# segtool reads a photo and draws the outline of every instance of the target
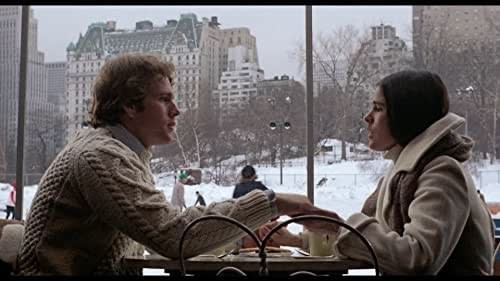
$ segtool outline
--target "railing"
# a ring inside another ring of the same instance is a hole
[[[383,176],[383,174],[368,173],[364,174],[344,173],[346,174],[332,173],[315,173],[314,178],[315,186],[319,187],[331,181],[335,181],[337,182],[342,181],[343,184],[355,186],[362,183],[369,183],[371,184],[376,181],[379,177]],[[283,185],[301,185],[305,186],[307,180],[307,176],[305,173],[301,174],[296,173],[292,174],[286,172],[283,176]],[[279,173],[259,173],[258,175],[260,180],[267,186],[278,185],[280,181],[280,177]]]
[[[341,179],[343,184],[357,185],[364,182],[367,183],[372,183],[385,174],[371,173],[362,173],[364,174],[356,173],[317,173],[316,171],[314,178],[315,186],[319,186],[332,180],[340,181]],[[500,184],[500,170],[489,170],[485,171],[479,171],[477,176],[473,176],[477,181],[477,188],[482,189],[488,184]],[[283,185],[305,185],[307,175],[304,173],[283,173]],[[275,185],[279,184],[279,173],[259,173],[258,175],[260,180],[266,185]]]
[[[365,173],[361,174],[351,173],[315,173],[314,180],[316,186],[320,186],[325,183],[332,180],[343,180],[343,184],[349,184],[356,185],[363,182],[368,182],[372,183],[384,174],[372,173]],[[500,184],[500,170],[488,170],[484,171],[479,171],[477,177],[473,177],[477,180],[477,187],[482,190],[486,184],[496,183]],[[283,185],[305,185],[308,176],[304,173],[283,173]],[[259,179],[266,185],[274,185],[279,184],[280,173],[258,173]],[[24,185],[37,185],[42,176],[42,173],[24,173]],[[16,175],[13,173],[8,173],[6,174],[0,174],[0,182],[8,183],[15,179]],[[287,166],[291,165],[291,163],[285,164],[283,165]]]

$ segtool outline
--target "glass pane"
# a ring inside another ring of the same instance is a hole
[[[373,152],[367,147],[367,139],[366,126],[363,120],[376,84],[385,75],[411,66],[411,6],[313,6],[313,64],[315,109],[315,137],[318,153],[315,159],[315,202],[318,206],[336,211],[344,218],[360,210],[365,198],[373,191],[377,179],[385,170],[388,165],[384,160],[373,161],[381,158],[381,154]]]
[[[26,114],[39,116],[29,123],[26,151],[26,175],[30,180],[25,192],[25,205],[29,207],[40,178],[52,161],[77,132],[88,125],[89,103],[98,72],[108,59],[124,53],[151,53],[159,55],[176,66],[176,77],[174,83],[174,96],[181,113],[177,120],[176,140],[173,144],[154,146],[151,164],[157,188],[163,190],[167,199],[171,199],[172,189],[182,168],[195,175],[201,169],[201,183],[185,186],[186,205],[191,206],[196,202],[196,190],[202,194],[207,204],[231,198],[235,186],[240,180],[240,172],[245,165],[249,164],[255,167],[259,181],[278,192],[290,192],[306,194],[305,137],[305,78],[293,53],[304,41],[304,7],[271,6],[185,6],[124,6],[33,6],[34,16],[39,25],[33,29],[39,67],[38,94],[30,96],[29,101],[37,109]]]
[[[259,180],[268,187],[280,191],[306,194],[305,177],[305,88],[304,75],[293,55],[295,48],[304,42],[304,7],[270,6],[171,6],[132,6],[128,7],[106,6],[34,6],[35,17],[38,21],[38,50],[43,53],[47,79],[45,98],[50,105],[48,120],[41,125],[30,127],[31,137],[38,142],[35,150],[27,149],[34,158],[27,161],[34,184],[57,154],[79,129],[87,125],[90,98],[97,73],[106,60],[119,54],[134,52],[159,54],[162,58],[175,64],[176,74],[174,89],[175,99],[182,114],[177,118],[176,143],[154,147],[152,165],[158,187],[170,198],[176,175],[180,169],[201,170],[201,184],[186,187],[186,201],[188,205],[195,203],[195,191],[199,190],[208,202],[230,198],[235,185],[239,182],[241,169],[247,164],[254,165]]]

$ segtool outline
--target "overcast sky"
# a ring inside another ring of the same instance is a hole
[[[298,69],[298,63],[290,56],[298,42],[304,42],[305,36],[305,6],[33,6],[35,16],[38,20],[38,46],[40,51],[45,52],[45,62],[62,61],[66,60],[66,48],[70,42],[76,42],[80,33],[84,35],[89,25],[94,22],[103,22],[111,20],[117,21],[117,27],[121,29],[135,29],[135,22],[143,20],[151,20],[154,25],[164,25],[168,19],[179,19],[181,13],[195,13],[200,21],[204,17],[217,16],[222,28],[247,27],[256,38],[260,65],[265,72],[265,77],[269,78],[278,75],[286,74],[294,76],[297,81],[303,78]],[[398,36],[407,41],[411,39],[411,6],[314,6],[313,11],[313,33],[330,31],[337,26],[352,24],[361,29],[368,29],[372,25],[377,25],[381,23],[392,25],[396,27]]]

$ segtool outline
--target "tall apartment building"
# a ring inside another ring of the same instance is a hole
[[[296,100],[298,93],[303,95],[299,98],[304,98],[303,93],[304,95],[305,90],[303,85],[289,76],[285,74],[281,76],[275,76],[271,79],[266,79],[262,80],[257,83],[257,99],[263,99],[268,101],[275,100],[273,101],[280,100],[282,104],[285,100],[290,96],[292,103],[295,98]]]
[[[47,95],[48,103],[54,106],[53,117],[53,134],[54,136],[52,145],[53,147],[51,153],[55,154],[63,148],[65,139],[66,127],[64,121],[66,106],[66,96],[65,92],[66,86],[66,62],[51,62],[45,64],[47,71]]]
[[[257,48],[255,35],[254,37],[248,28],[243,27],[241,28],[230,28],[221,30],[221,55],[220,59],[221,67],[221,71],[229,71],[228,67],[229,55],[228,51],[230,47],[243,46],[252,53],[248,55],[249,63],[254,63],[257,65],[259,65]]]
[[[164,26],[153,26],[151,21],[139,21],[134,30],[118,29],[115,21],[109,21],[105,23],[95,23],[90,25],[85,35],[81,35],[76,43],[70,43],[67,49],[67,87],[66,91],[67,103],[66,117],[68,121],[67,136],[70,137],[74,135],[75,130],[82,126],[87,119],[88,103],[90,98],[92,86],[100,68],[108,58],[121,54],[138,52],[145,53],[155,53],[176,65],[176,74],[174,91],[180,110],[209,108],[212,90],[216,89],[221,71],[221,31],[216,17],[204,18],[199,22],[195,13],[181,14],[180,20],[169,19]]]
[[[500,6],[425,6],[413,6],[412,11],[413,17],[412,21],[413,25],[413,49],[414,55],[417,65],[422,64],[422,49],[432,45],[432,41],[437,42],[444,40],[449,44],[454,42],[467,40],[474,41],[489,42],[499,48],[500,46]]]
[[[0,6],[0,54],[0,155],[5,155],[6,173],[11,174],[15,173],[16,164],[17,130],[18,124],[17,120],[19,89],[19,78],[21,31],[21,6]],[[44,54],[37,49],[37,21],[30,9],[29,25],[28,61],[27,78],[25,133],[25,172],[42,172],[43,168],[40,153],[40,138],[44,137],[43,132],[44,128],[50,121],[51,106],[47,103],[47,96],[46,71],[44,63]]]
[[[335,79],[341,86],[345,85],[347,78],[347,64],[345,60],[337,60],[335,67],[335,72],[331,74],[331,65],[329,65],[329,62],[323,61],[318,61],[313,64],[313,93],[314,97],[318,97],[322,92],[326,91],[335,87]]]
[[[228,57],[227,60],[227,70],[223,72],[217,90],[213,90],[212,102],[220,113],[219,117],[223,118],[235,110],[238,110],[251,99],[257,97],[257,82],[264,79],[264,72],[259,66],[255,58],[256,52],[252,49],[250,49],[243,45],[227,48]]]
[[[408,48],[404,40],[397,36],[396,28],[390,25],[379,24],[381,25],[371,27],[372,35],[369,50],[370,69],[381,71],[379,77],[399,70],[407,66],[410,58]]]

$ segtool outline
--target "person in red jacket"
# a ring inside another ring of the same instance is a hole
[[[12,214],[12,218],[13,220],[15,216],[15,212],[16,194],[16,183],[14,180],[11,184],[12,188],[7,199],[6,210],[6,218],[4,219],[8,219],[10,215],[11,214]]]

